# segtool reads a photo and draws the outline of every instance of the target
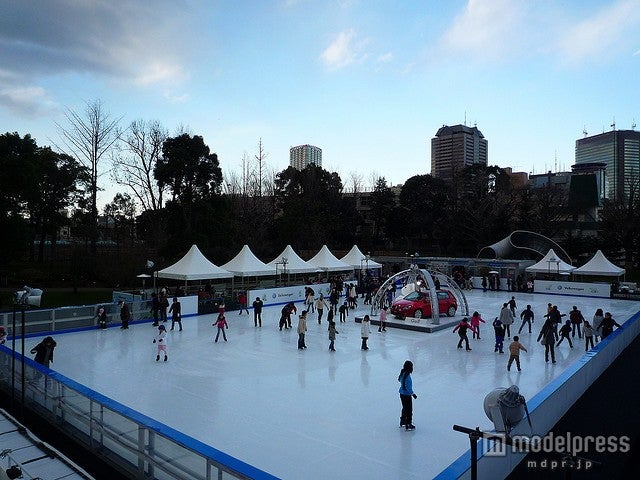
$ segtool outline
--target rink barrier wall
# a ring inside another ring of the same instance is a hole
[[[101,304],[64,307],[49,309],[25,310],[25,338],[47,335],[52,335],[56,333],[67,333],[90,330],[98,328],[97,314],[98,308],[105,307],[109,322],[107,328],[119,327],[121,323],[119,314],[121,309],[117,304],[109,303],[99,303]],[[150,316],[151,300],[129,302],[132,319],[129,324],[147,323],[152,320]],[[16,317],[16,332],[13,332],[13,311],[0,313],[0,325],[4,326],[9,335],[9,340],[13,334],[19,339],[22,322],[22,312],[18,309],[15,313]],[[182,319],[198,315],[198,296],[188,296],[180,298]]]
[[[640,333],[640,312],[637,312],[620,327],[573,363],[532,398],[527,400],[527,404],[533,428],[532,432],[525,418],[512,430],[512,434],[525,436],[534,435],[545,436],[597,379],[633,341]],[[495,447],[494,441],[478,440],[478,478],[506,478],[526,456],[524,453],[511,452],[508,445],[505,456],[491,456],[492,451]],[[434,478],[438,480],[471,479],[471,452],[470,448]],[[583,455],[588,457],[587,451]]]
[[[188,480],[237,479],[278,480],[276,477],[136,411],[30,359],[0,344],[0,365],[10,367],[0,370],[0,388],[12,399],[21,397],[24,386],[25,408],[34,412],[42,419],[118,469],[131,478],[166,480],[173,479]],[[15,360],[14,381],[15,389],[12,393],[11,357],[13,352]],[[21,376],[23,359],[24,360],[25,382]]]

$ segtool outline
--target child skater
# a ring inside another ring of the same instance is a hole
[[[334,321],[333,320],[329,320],[328,334],[330,342],[329,349],[329,351],[331,351],[335,352],[334,343],[337,334],[339,334],[339,333],[336,329],[336,325]]]
[[[573,348],[573,345],[570,336],[572,329],[571,322],[570,320],[566,320],[565,324],[559,329],[560,338],[556,345],[557,348],[563,340],[567,338],[570,348]]]
[[[514,335],[513,340],[509,346],[510,355],[507,366],[507,370],[510,371],[510,367],[515,359],[517,369],[520,373],[521,370],[519,356],[520,350],[527,352],[527,350],[519,341],[519,337]]]
[[[220,334],[222,331],[223,338],[226,343],[227,340],[225,330],[226,327],[228,330],[228,324],[225,317],[223,313],[219,313],[216,322],[212,325],[217,327],[217,333],[215,339],[216,344],[217,342]]]
[[[370,319],[369,315],[364,315],[361,326],[361,336],[362,342],[361,349],[364,350],[368,350],[367,342],[370,334]]]
[[[386,333],[386,326],[387,310],[388,306],[383,306],[380,311],[379,314],[379,319],[380,323],[379,327],[378,332],[382,332],[385,331]]]
[[[417,399],[417,395],[413,392],[411,374],[413,371],[413,363],[407,359],[404,364],[402,369],[399,375],[398,380],[401,384],[399,391],[402,407],[400,422],[400,427],[404,426],[407,431],[416,429],[412,422],[412,399]]]
[[[168,358],[167,355],[167,350],[166,327],[163,325],[158,325],[158,332],[156,336],[152,342],[157,344],[157,352],[156,361],[159,361],[161,352],[164,354],[164,361],[166,362]]]
[[[466,350],[471,351],[469,344],[467,333],[467,329],[471,329],[475,334],[475,328],[468,323],[468,318],[465,317],[454,329],[453,332],[454,333],[459,330],[458,334],[460,338],[457,347],[458,349],[462,348],[463,341],[465,342]]]
[[[593,328],[587,320],[584,320],[583,331],[585,339],[585,351],[589,351],[589,345],[591,345],[591,348],[594,348],[594,340],[593,338],[594,334],[594,330]]]
[[[487,323],[482,319],[480,314],[476,311],[475,310],[471,318],[470,323],[473,328],[472,331],[472,338],[475,339],[475,338],[480,339],[480,323]]]
[[[503,350],[503,344],[505,332],[504,326],[498,317],[496,317],[493,323],[494,330],[495,336],[495,343],[494,352],[504,353]]]

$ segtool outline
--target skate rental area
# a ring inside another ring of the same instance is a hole
[[[279,478],[321,480],[329,478],[372,479],[468,478],[469,437],[453,430],[454,424],[490,431],[495,427],[483,411],[483,398],[496,388],[516,385],[528,402],[534,428],[551,428],[570,405],[543,399],[561,390],[586,362],[595,360],[612,348],[585,353],[584,339],[575,338],[573,349],[564,341],[556,350],[556,364],[544,362],[544,347],[536,341],[550,301],[567,315],[575,304],[589,321],[598,307],[611,313],[624,334],[639,309],[638,302],[612,299],[475,290],[464,292],[470,313],[477,310],[485,321],[480,325],[480,339],[473,339],[469,331],[470,351],[456,348],[459,338],[452,327],[430,333],[394,328],[381,332],[372,324],[367,351],[361,350],[360,325],[354,319],[371,313],[371,306],[359,303],[342,324],[336,319],[335,352],[329,351],[326,311],[320,325],[314,312],[307,315],[306,349],[298,350],[297,315],[292,315],[293,329],[278,330],[281,305],[264,307],[261,327],[254,327],[253,314],[226,311],[228,341],[214,342],[216,314],[183,318],[183,331],[166,331],[168,361],[155,362],[157,347],[152,343],[158,330],[149,323],[136,323],[126,330],[115,328],[56,334],[55,371],[139,413]],[[492,322],[513,294],[517,303],[516,322],[512,325],[511,338],[520,327],[520,312],[530,303],[535,314],[531,335],[526,327],[519,336],[528,351],[520,353],[521,371],[507,369],[509,339],[505,338],[505,354],[495,353]],[[399,427],[400,408],[398,375],[406,359],[414,363],[413,388],[418,397],[413,403],[413,432]],[[32,348],[41,338],[27,338],[27,348]],[[503,462],[499,475],[514,467]],[[459,310],[453,318],[458,324],[462,318]],[[557,412],[544,410],[555,403]],[[304,305],[298,301],[298,315]],[[593,380],[583,382],[585,390]]]

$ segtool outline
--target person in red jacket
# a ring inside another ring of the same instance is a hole
[[[462,342],[464,341],[466,346],[466,350],[470,352],[469,341],[467,335],[467,330],[470,329],[474,332],[477,330],[468,322],[468,318],[464,317],[458,325],[454,328],[453,333],[458,332],[460,339],[458,343],[457,348],[462,348]]]
[[[215,342],[217,342],[220,334],[222,331],[223,338],[226,343],[227,340],[226,335],[224,330],[228,328],[228,324],[225,317],[223,313],[219,313],[219,314],[216,321],[213,325],[217,327],[217,333],[215,338]]]

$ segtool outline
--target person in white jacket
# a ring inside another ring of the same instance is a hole
[[[153,340],[153,343],[157,344],[157,352],[156,361],[159,361],[161,352],[164,353],[164,361],[166,362],[168,358],[167,355],[167,338],[166,327],[163,325],[159,325],[158,330],[156,336]]]
[[[369,315],[365,315],[363,318],[361,325],[361,332],[362,344],[361,349],[364,350],[368,350],[367,342],[370,334],[370,320]]]
[[[504,303],[499,316],[500,321],[502,322],[505,328],[505,333],[509,339],[511,338],[510,333],[510,327],[514,322],[514,317],[512,312],[509,307],[508,303]]]

